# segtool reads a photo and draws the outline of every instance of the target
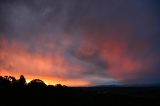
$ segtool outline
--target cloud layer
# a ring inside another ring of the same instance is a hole
[[[125,0],[120,1],[114,0],[69,0],[35,0],[29,1],[18,0],[12,1],[10,0],[0,1],[0,73],[4,75],[8,74],[17,76],[21,74],[27,75],[28,79],[39,77],[39,78],[53,84],[57,82],[73,86],[84,85],[118,84],[151,84],[160,82],[159,76],[160,74],[159,70],[160,68],[159,63],[160,55],[159,31],[158,8],[155,2],[140,0],[131,1]]]

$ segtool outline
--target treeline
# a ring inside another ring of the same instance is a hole
[[[44,84],[46,83],[39,79],[34,79],[27,83],[25,78],[22,74],[19,79],[14,78],[16,77],[10,76],[3,76],[5,77],[0,76],[0,106],[35,106],[57,106],[64,105],[64,104],[68,106],[74,105],[75,106],[82,106],[87,103],[88,104],[96,104],[91,102],[94,101],[95,101],[97,97],[95,96],[97,95],[90,92],[82,90],[76,88],[68,87],[64,85],[58,84],[54,85],[50,85]]]
[[[32,80],[28,83],[27,83],[25,78],[22,74],[19,79],[17,79],[13,76],[0,76],[0,88],[6,88],[4,89],[9,88],[24,88],[28,87],[37,88],[44,88],[48,87],[53,88],[65,88],[68,86],[59,84],[53,85],[49,85],[45,84],[45,82],[39,79],[34,79]]]
[[[22,74],[19,79],[14,78],[16,77],[10,76],[3,76],[5,77],[0,76],[0,106],[33,106],[31,105],[40,106],[58,106],[62,105],[73,106],[86,106],[84,105],[93,106],[93,105],[100,106],[115,106],[119,105],[126,106],[145,106],[149,105],[154,106],[160,106],[160,88],[151,87],[68,87],[64,85],[59,84],[53,85],[46,85],[42,80],[38,79],[34,79],[28,83],[27,83],[25,78]]]

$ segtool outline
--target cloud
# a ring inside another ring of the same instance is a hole
[[[150,2],[141,0],[132,1],[122,0],[124,1],[107,0],[96,1],[90,0],[82,0],[56,1],[48,0],[20,1],[16,0],[11,2],[6,1],[0,2],[0,71],[4,74],[10,74],[14,75],[21,74],[27,75],[30,79],[34,76],[38,76],[48,81],[48,79],[54,79],[69,84],[64,80],[68,80],[75,83],[68,85],[73,85],[77,82],[80,85],[92,84],[93,85],[119,83],[132,84],[143,83],[141,84],[148,83],[159,82],[159,56],[160,49],[159,48],[160,43],[159,42],[159,21],[157,17],[156,8],[152,8],[154,3],[150,4]]]

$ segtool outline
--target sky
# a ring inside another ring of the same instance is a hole
[[[69,86],[83,86],[106,85],[144,85],[146,84],[151,85],[160,83],[160,15],[160,1],[158,0],[0,0],[0,76],[11,75],[17,78],[21,75],[24,75],[28,81],[39,78],[49,84],[53,84],[60,83]]]

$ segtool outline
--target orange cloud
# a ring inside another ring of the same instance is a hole
[[[1,44],[0,44],[2,47],[0,54],[0,60],[2,61],[0,71],[2,76],[3,75],[9,75],[16,76],[17,78],[22,74],[26,76],[28,81],[34,78],[39,78],[43,80],[47,83],[50,84],[54,84],[59,83],[71,86],[79,86],[91,84],[89,82],[83,79],[78,78],[73,80],[74,79],[65,78],[63,77],[69,76],[73,74],[75,76],[83,72],[84,68],[77,64],[73,65],[67,62],[67,61],[59,51],[56,51],[56,54],[53,55],[49,54],[36,53],[32,53],[29,51],[24,43],[17,41],[18,42],[14,41],[9,42],[9,41],[5,39],[1,39]]]
[[[0,57],[1,65],[0,69],[1,75],[12,75],[18,78],[21,74],[25,75],[28,81],[35,78],[39,78],[43,80],[49,84],[54,84],[59,83],[71,86],[80,86],[91,85],[94,83],[91,81],[98,77],[104,79],[110,78],[122,81],[126,81],[135,77],[139,74],[148,73],[152,73],[146,68],[150,68],[154,64],[155,59],[151,57],[143,58],[143,54],[148,52],[148,44],[144,41],[145,42],[138,41],[134,44],[130,43],[130,39],[128,38],[125,39],[117,37],[115,33],[98,32],[94,33],[94,30],[92,33],[86,32],[81,38],[76,41],[71,41],[75,38],[67,35],[60,37],[57,42],[55,39],[49,40],[53,38],[47,38],[47,36],[44,40],[42,34],[39,38],[33,37],[29,43],[23,42],[20,40],[13,40],[15,39],[10,40],[5,38],[0,37],[0,44],[1,48]],[[100,38],[99,35],[103,35]]]

